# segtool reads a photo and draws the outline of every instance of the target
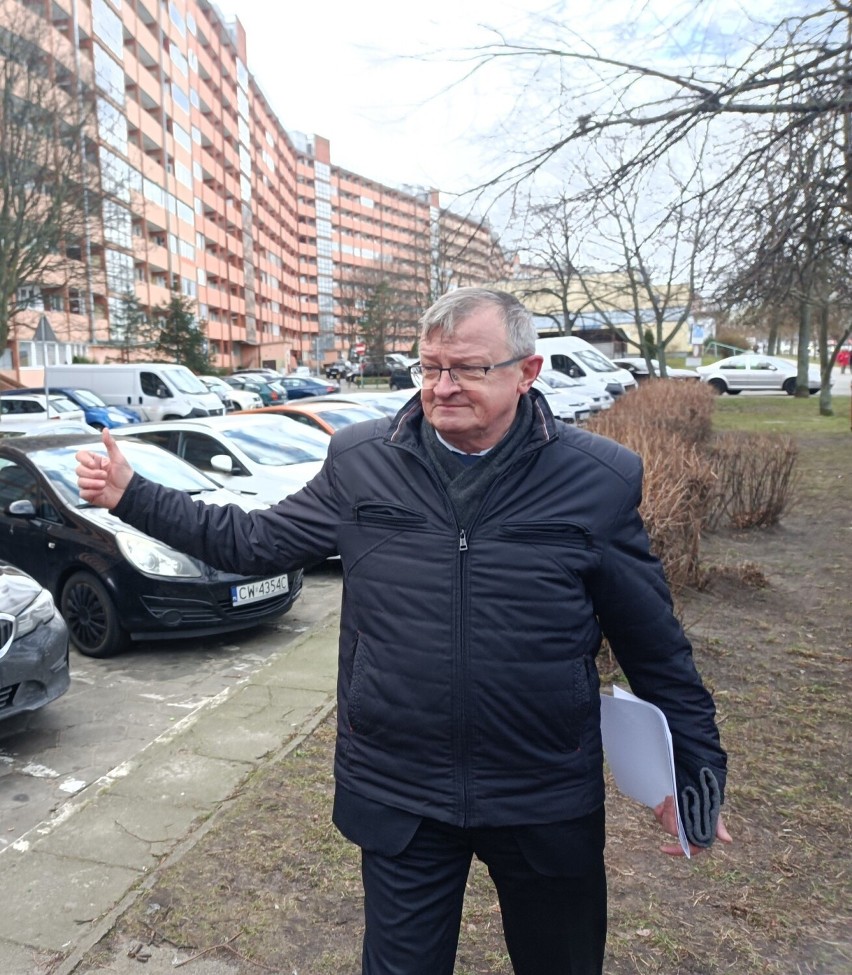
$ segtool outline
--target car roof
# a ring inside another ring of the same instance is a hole
[[[82,449],[96,449],[103,452],[103,445],[100,437],[81,432],[79,433],[53,434],[44,434],[23,436],[10,439],[0,439],[0,449],[5,453],[15,453],[26,455],[55,447],[66,447],[70,445],[77,445]]]
[[[132,430],[135,435],[150,429],[195,429],[203,431],[226,429],[231,429],[237,422],[244,426],[246,422],[253,423],[276,422],[272,419],[258,410],[250,410],[225,415],[158,421],[145,421],[128,427],[122,431],[123,435],[128,433]],[[239,421],[234,419],[239,416]]]

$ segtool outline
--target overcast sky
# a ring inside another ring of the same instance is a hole
[[[535,62],[504,61],[463,80],[471,68],[470,51],[502,37],[524,43],[544,40],[579,47],[588,46],[614,57],[650,58],[657,68],[671,61],[693,65],[718,60],[737,43],[746,16],[742,0],[434,0],[419,5],[392,0],[326,0],[320,3],[271,2],[267,0],[218,0],[217,6],[226,19],[238,15],[247,33],[248,66],[286,130],[323,135],[331,140],[333,163],[390,185],[412,184],[440,188],[450,197],[468,191],[512,161],[512,154],[532,144],[529,129],[557,131],[561,107],[570,118],[583,111],[576,97],[576,77],[554,59],[548,59],[549,73],[535,77]],[[513,115],[520,97],[525,104],[521,116]],[[570,95],[559,94],[563,84]]]
[[[217,5],[228,20],[236,12],[247,33],[248,65],[286,129],[325,136],[331,140],[334,163],[393,185],[409,183],[463,191],[478,180],[485,155],[494,153],[486,139],[512,102],[493,77],[470,80],[447,91],[470,67],[449,61],[449,52],[494,39],[483,25],[491,25],[518,36],[530,16],[542,16],[562,5],[551,0],[433,0],[419,5],[390,0],[365,0],[361,3],[328,0],[324,3],[271,3],[267,0],[220,0]]]

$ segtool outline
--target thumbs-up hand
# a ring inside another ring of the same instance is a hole
[[[80,494],[83,500],[100,507],[114,508],[120,500],[133,475],[133,470],[121,452],[108,430],[104,429],[102,435],[103,442],[108,456],[84,450],[79,451],[75,456],[78,463],[76,470]]]

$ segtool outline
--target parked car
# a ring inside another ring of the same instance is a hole
[[[99,432],[96,428],[78,420],[59,420],[17,424],[14,420],[8,420],[0,423],[0,439],[28,436],[38,436],[48,434],[72,434],[95,437]]]
[[[574,378],[578,378],[587,383],[594,383],[602,386],[614,397],[620,396],[625,392],[636,388],[637,382],[630,372],[617,366],[598,348],[581,338],[571,335],[540,338],[536,340],[536,353],[544,357],[543,369],[560,371]]]
[[[545,396],[553,415],[566,422],[579,424],[585,422],[590,418],[592,411],[590,402],[588,398],[567,389],[552,386],[539,376],[533,383],[533,387]]]
[[[69,629],[72,643],[86,656],[107,657],[125,650],[132,640],[200,636],[245,628],[287,612],[297,597],[302,585],[301,571],[267,578],[226,573],[179,552],[122,523],[106,510],[89,505],[80,498],[77,487],[75,454],[81,449],[105,453],[101,441],[69,435],[22,438],[0,442],[0,557],[22,568],[50,590]],[[122,439],[122,448],[133,468],[148,479],[189,493],[207,503],[237,503],[247,510],[261,506],[259,500],[240,497],[226,490],[187,463],[152,445]]]
[[[281,373],[269,367],[247,367],[238,369],[232,371],[231,375],[237,376],[241,375],[252,376],[263,376],[268,380],[277,380],[281,378]]]
[[[650,378],[648,364],[642,356],[629,356],[613,358],[614,364],[628,371],[640,382]],[[673,367],[666,363],[666,378],[673,379],[700,381],[700,375],[693,369]],[[649,361],[656,377],[660,377],[660,361],[654,358]]]
[[[419,361],[415,359],[406,365],[396,365],[392,367],[389,378],[389,388],[393,391],[414,388],[415,384],[410,374],[410,366]]]
[[[0,418],[11,417],[20,422],[41,422],[60,418],[85,422],[84,412],[66,397],[62,395],[11,391],[4,391],[0,396]]]
[[[226,411],[231,412],[237,408],[232,397],[233,390],[235,389],[218,376],[204,375],[199,375],[198,378],[209,390],[217,395],[225,408]]]
[[[324,399],[327,401],[348,402],[356,404],[366,404],[380,411],[385,415],[392,417],[396,415],[402,407],[414,397],[419,390],[415,388],[395,391],[371,390],[363,392],[333,394]]]
[[[28,574],[4,561],[0,561],[0,720],[36,710],[55,700],[67,691],[70,683],[68,631],[49,591]]]
[[[282,377],[273,380],[264,376],[249,374],[240,374],[225,377],[225,382],[235,390],[253,393],[261,399],[262,405],[271,405],[286,402],[288,398],[288,393],[282,382]]]
[[[222,398],[224,403],[227,399],[226,409],[230,412],[237,410],[247,410],[259,408],[263,405],[263,401],[259,393],[247,388],[242,388],[229,384],[221,377],[204,375],[199,377],[209,388]]]
[[[326,378],[338,381],[349,378],[354,375],[354,367],[350,360],[343,359],[341,358],[332,363],[328,363],[323,367],[323,371]]]
[[[292,421],[253,411],[249,413],[233,413],[224,417],[142,424],[116,432],[116,438],[123,438],[127,434],[177,455],[231,490],[272,504],[302,488],[320,469],[328,451],[328,437]]]
[[[339,391],[338,383],[328,380],[321,380],[314,377],[298,376],[285,376],[280,380],[286,390],[288,399],[292,400],[325,395]],[[273,405],[265,403],[264,405]]]
[[[560,371],[547,369],[540,372],[540,378],[553,388],[560,390],[569,390],[587,398],[590,403],[590,409],[593,414],[612,407],[615,401],[611,394],[597,383],[586,383],[582,379],[574,378]]]
[[[386,414],[380,410],[366,403],[325,400],[317,398],[312,398],[275,407],[266,407],[259,411],[262,414],[273,414],[283,416],[323,433],[329,435],[346,426],[367,420],[384,418]]]
[[[131,410],[120,406],[110,406],[95,392],[85,388],[65,386],[49,386],[50,393],[67,398],[78,409],[83,411],[85,423],[99,430],[106,428],[111,429],[131,423],[139,422],[139,416]],[[45,387],[33,387],[24,389],[4,391],[3,396],[22,395],[33,393],[45,394]]]
[[[711,364],[695,368],[701,379],[719,393],[738,394],[744,390],[769,390],[782,391],[790,395],[795,395],[797,376],[797,364],[789,360],[759,353],[744,353],[726,358]],[[819,370],[815,365],[808,368],[808,388],[811,395],[819,393],[821,382]]]

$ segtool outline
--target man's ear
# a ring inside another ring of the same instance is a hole
[[[522,377],[518,386],[519,392],[524,393],[528,391],[540,372],[544,361],[543,357],[539,355],[531,355],[524,360],[521,365],[522,369]]]

